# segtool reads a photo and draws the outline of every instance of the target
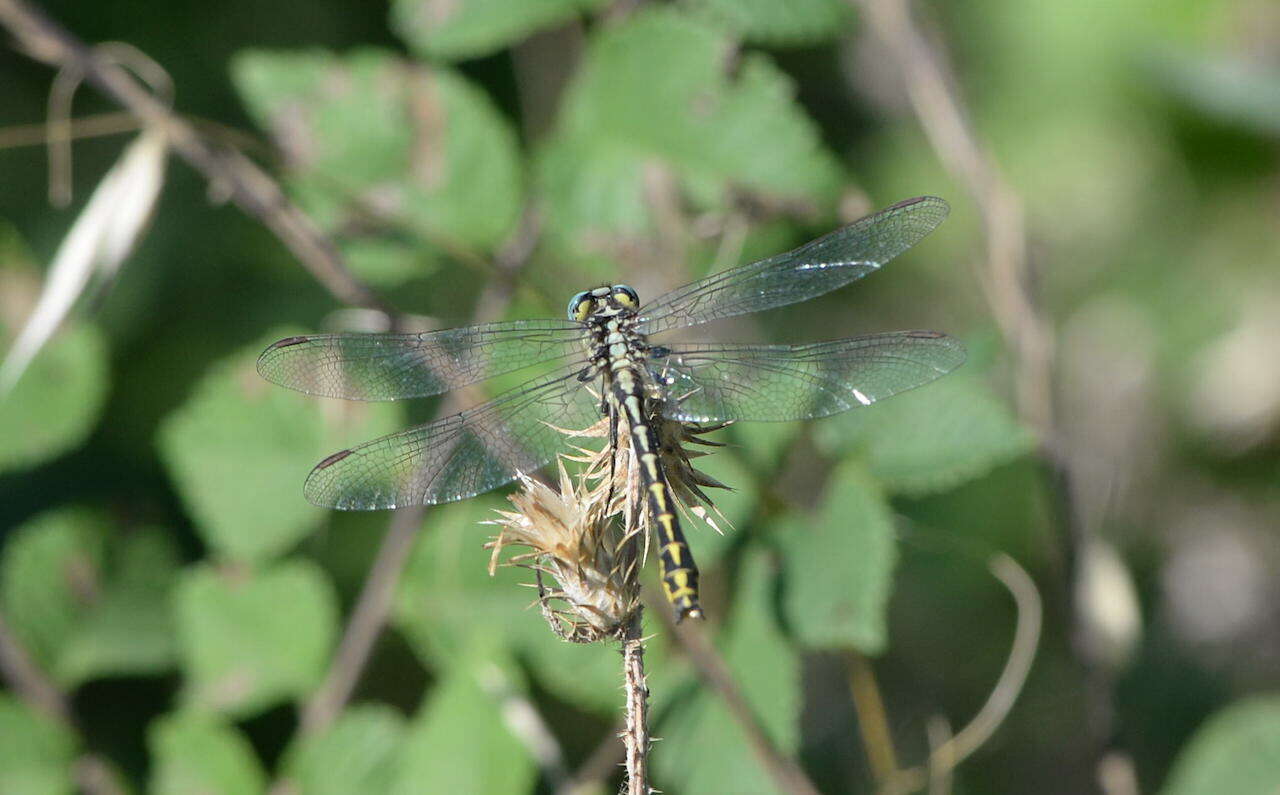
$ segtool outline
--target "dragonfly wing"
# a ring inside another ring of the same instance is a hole
[[[346,510],[370,510],[449,502],[474,496],[511,482],[521,473],[533,473],[566,446],[567,432],[586,430],[601,419],[598,392],[580,378],[584,365],[577,364],[523,385],[467,411],[383,437],[331,455],[313,469],[306,482],[303,493],[313,504]]]
[[[792,251],[734,269],[717,273],[661,296],[639,312],[639,331],[648,334],[694,325],[721,318],[758,311],[807,300],[840,287],[874,271],[922,239],[945,219],[950,209],[943,199],[925,196],[906,200],[808,243]]]
[[[799,345],[746,345],[697,343],[653,349],[647,364],[654,381],[665,386],[666,404],[662,413],[673,419],[690,422],[795,420],[821,417],[871,403],[927,383],[959,367],[965,360],[965,349],[959,341],[936,331],[903,331]]]
[[[291,337],[275,342],[258,358],[258,373],[271,382],[313,395],[360,400],[391,400],[432,395],[541,362],[582,351],[583,328],[577,323],[551,320],[530,320],[487,324],[415,334],[376,334],[344,333]]]

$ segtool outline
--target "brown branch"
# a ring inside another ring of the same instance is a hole
[[[391,313],[385,303],[347,270],[336,247],[303,212],[288,200],[276,181],[236,149],[214,148],[192,125],[175,114],[119,64],[82,43],[38,9],[21,0],[0,0],[0,25],[5,26],[30,57],[79,75],[128,109],[146,125],[164,130],[171,147],[189,164],[205,176],[214,190],[224,192],[235,204],[269,228],[338,301]]]
[[[626,728],[623,734],[623,739],[626,750],[626,767],[627,771],[626,790],[627,795],[649,795],[648,755],[651,743],[648,719],[648,692],[643,663],[644,647],[642,632],[642,608],[638,608],[632,619],[627,625],[623,639],[623,659],[624,687],[626,695]]]
[[[752,751],[779,790],[794,795],[818,795],[818,790],[797,763],[781,751],[769,736],[756,716],[727,663],[709,639],[703,622],[688,621],[676,626],[665,604],[653,609],[660,616],[668,631],[677,639],[701,681],[719,696],[734,719],[743,730]]]
[[[855,651],[850,651],[847,655],[850,691],[866,753],[873,777],[878,784],[882,784],[892,778],[898,771],[897,757],[883,701],[872,666],[865,656]]]
[[[907,0],[858,0],[873,31],[884,41],[905,81],[907,93],[924,131],[943,165],[969,189],[982,215],[987,252],[985,268],[980,273],[986,296],[1008,348],[1015,353],[1015,394],[1020,418],[1039,433],[1041,457],[1049,471],[1068,574],[1067,589],[1075,637],[1086,637],[1090,619],[1070,595],[1074,594],[1085,560],[1083,552],[1093,542],[1075,501],[1074,474],[1057,425],[1053,402],[1055,344],[1050,316],[1036,301],[1029,284],[1023,205],[972,128],[943,54],[929,44],[913,22]],[[1101,766],[1113,739],[1113,674],[1076,643],[1075,655],[1083,674],[1090,718],[1088,732]]]
[[[13,633],[2,615],[0,615],[0,673],[18,695],[34,709],[65,725],[73,725],[73,718],[69,703],[65,695],[39,668]]]
[[[347,703],[367,663],[374,644],[387,623],[397,586],[425,513],[424,506],[414,506],[395,511],[369,574],[365,581],[325,679],[303,706],[300,724],[304,733],[319,733],[329,726]],[[538,213],[527,211],[514,237],[496,257],[492,276],[479,297],[472,322],[481,323],[498,319],[510,302],[516,277],[535,247],[540,225]],[[455,394],[443,403],[436,416],[446,416],[459,410]]]

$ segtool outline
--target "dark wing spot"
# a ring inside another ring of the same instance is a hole
[[[906,336],[914,338],[927,339],[938,339],[948,336],[940,332],[920,330],[921,331],[912,331],[906,332]]]
[[[314,471],[318,471],[326,468],[344,459],[352,454],[353,450],[347,449],[335,453],[325,458],[314,467]]]
[[[294,336],[285,338],[271,344],[266,350],[269,351],[302,343],[307,342],[309,338],[305,336]]]

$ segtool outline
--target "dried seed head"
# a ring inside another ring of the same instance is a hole
[[[514,510],[502,510],[494,523],[503,529],[489,545],[493,552],[491,569],[499,564],[500,551],[507,546],[525,547],[529,550],[506,558],[505,565],[523,565],[535,571],[541,609],[553,630],[564,639],[582,643],[617,637],[639,607],[639,568],[647,551],[649,521],[642,496],[639,463],[631,449],[625,419],[620,419],[620,427],[611,436],[606,419],[584,430],[558,429],[568,437],[605,439],[599,451],[575,445],[558,463],[558,489],[530,477],[521,477],[522,490],[509,496]],[[655,412],[651,420],[658,435],[663,468],[682,514],[695,516],[718,532],[728,523],[702,489],[728,487],[693,467],[691,460],[709,453],[689,445],[720,446],[701,437],[725,425],[695,426],[663,418]],[[576,478],[565,471],[565,460],[582,466]],[[555,584],[547,588],[543,575],[549,576]]]

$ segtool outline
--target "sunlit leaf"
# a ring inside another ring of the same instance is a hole
[[[490,675],[491,662],[474,659],[473,664],[453,668],[428,696],[405,738],[401,765],[393,793],[447,792],[502,795],[528,791],[536,779],[536,769],[524,746],[507,728],[500,703],[481,686],[480,678]]]
[[[574,256],[623,258],[659,228],[664,205],[688,203],[696,210],[725,210],[738,192],[755,195],[764,205],[803,206],[819,211],[833,203],[842,179],[842,167],[821,144],[816,128],[795,102],[790,82],[765,56],[750,53],[734,64],[730,39],[717,29],[669,8],[647,8],[593,39],[581,69],[564,99],[559,130],[542,154],[538,173],[548,202],[548,232]],[[668,183],[681,195],[662,197]]]
[[[71,766],[75,756],[77,743],[72,730],[34,712],[24,704],[4,693],[0,693],[0,792],[28,795],[57,795],[74,792]]]
[[[31,467],[53,458],[79,445],[93,428],[102,408],[108,387],[107,350],[101,335],[95,327],[76,321],[68,321],[28,366],[11,391],[0,400],[0,452],[0,472]],[[39,275],[19,235],[8,224],[0,223],[0,292],[10,300],[0,303],[0,351],[8,351],[33,304],[40,289]]]
[[[159,433],[160,454],[204,541],[220,555],[240,560],[264,560],[286,551],[317,524],[323,512],[307,503],[301,494],[306,475],[318,460],[347,444],[374,437],[398,428],[398,410],[393,404],[333,403],[296,393],[266,382],[255,372],[255,360],[267,344],[289,334],[280,329],[215,366],[196,386],[190,399],[166,418]],[[337,413],[343,428],[331,429],[326,419]]]
[[[1269,694],[1248,698],[1231,705],[1209,719],[1182,750],[1174,764],[1165,787],[1162,791],[1164,795],[1211,795],[1230,792],[1234,795],[1273,795],[1280,780],[1280,695]]]
[[[283,766],[285,782],[302,795],[345,795],[358,792],[373,795],[388,792],[395,781],[406,726],[404,718],[390,706],[369,704],[352,707],[342,714],[335,723],[319,735],[302,737],[287,753]]]
[[[518,219],[521,197],[521,175],[514,131],[485,94],[454,71],[410,62],[384,50],[361,49],[342,56],[320,51],[294,52],[247,51],[237,56],[232,70],[237,88],[258,123],[270,131],[289,161],[289,183],[299,201],[324,228],[352,244],[348,252],[363,274],[388,284],[428,273],[441,253],[461,248],[488,252],[506,239]]]
[[[774,617],[770,565],[763,554],[755,554],[744,561],[733,615],[721,645],[723,654],[756,719],[782,753],[795,754],[799,744],[800,674],[798,657],[782,635]],[[748,794],[779,792],[754,754],[741,727],[714,693],[702,688],[673,703],[654,732],[664,739],[654,747],[651,757],[657,786],[670,792],[727,792]]]
[[[5,545],[0,571],[0,594],[5,614],[15,634],[36,661],[62,685],[72,686],[96,677],[114,674],[141,674],[162,671],[172,666],[176,654],[167,597],[177,565],[176,551],[165,533],[158,531],[115,532],[104,518],[88,511],[65,509],[38,516],[18,529]]]
[[[433,0],[395,0],[392,5],[392,26],[413,49],[431,58],[460,59],[486,55],[515,42],[540,29],[550,27],[605,4],[607,0],[524,0],[514,3],[503,0],[468,0],[464,2]]]
[[[694,0],[690,5],[696,10],[734,31],[745,40],[762,44],[778,46],[811,44],[837,36],[844,30],[851,17],[849,4],[840,0],[789,0],[783,3],[772,0]]]
[[[815,438],[826,453],[835,458],[861,450],[865,453],[871,473],[891,492],[916,495],[943,491],[978,476],[1031,450],[1035,439],[975,374],[962,372],[869,407],[854,410],[814,425]]]
[[[242,715],[251,714],[280,701],[310,693],[323,674],[336,633],[338,614],[335,594],[323,572],[309,561],[291,560],[262,571],[225,567],[198,566],[184,573],[175,595],[182,668],[186,677],[184,700],[193,707]]]
[[[258,795],[264,791],[266,784],[265,774],[249,743],[234,727],[222,723],[215,717],[190,713],[181,713],[160,718],[148,730],[148,744],[153,761],[149,791],[158,795],[190,795],[194,793],[217,793],[221,795]]]
[[[785,575],[782,604],[789,627],[799,642],[809,647],[854,648],[867,652],[879,652],[886,644],[886,611],[892,583],[892,572],[896,559],[894,527],[891,510],[876,480],[867,474],[861,464],[856,462],[844,465],[833,472],[825,488],[820,509],[813,513],[790,516],[779,534]]]

